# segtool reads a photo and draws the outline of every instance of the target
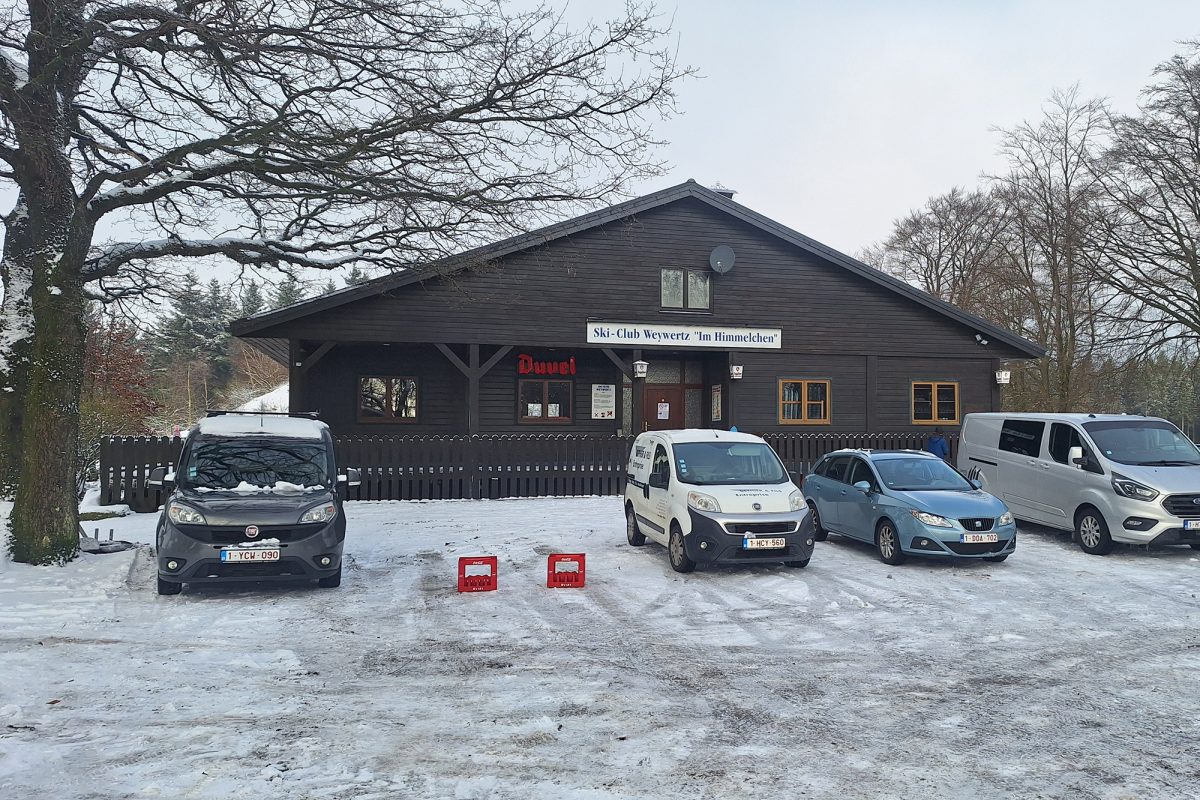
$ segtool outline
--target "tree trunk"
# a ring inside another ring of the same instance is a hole
[[[7,219],[3,255],[0,259],[0,281],[4,288],[4,298],[0,306],[0,497],[11,497],[17,485],[20,463],[23,404],[27,391],[28,367],[33,331],[32,306],[32,273],[30,264],[34,254],[26,206],[23,195]]]
[[[22,441],[19,477],[11,519],[10,551],[15,561],[36,564],[61,564],[74,558],[78,551],[78,505],[75,468],[79,429],[79,404],[85,349],[85,299],[78,268],[72,269],[63,263],[69,258],[46,253],[53,265],[42,273],[54,282],[43,285],[35,284],[33,310],[37,334],[29,358],[27,385],[23,404]],[[37,443],[55,443],[47,447]]]

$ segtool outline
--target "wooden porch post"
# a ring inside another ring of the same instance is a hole
[[[303,374],[301,370],[302,361],[299,341],[293,338],[289,340],[289,357],[288,366],[289,386],[288,390],[290,411],[303,411],[303,393],[301,383]]]
[[[631,432],[635,437],[644,430],[644,409],[645,379],[634,377],[632,381],[632,418]],[[633,361],[642,360],[642,349],[634,349],[633,354]]]
[[[739,354],[735,351],[729,351],[726,369],[726,376],[729,376],[727,382],[729,389],[726,403],[728,412],[728,416],[725,422],[725,428],[731,428],[737,426],[736,404],[737,388],[741,381],[732,379],[729,367],[740,363],[740,359]]]
[[[480,363],[480,350],[478,344],[469,344],[468,377],[468,434],[473,435],[479,433],[480,398],[479,389],[481,374],[479,369]]]

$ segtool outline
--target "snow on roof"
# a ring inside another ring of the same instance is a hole
[[[258,435],[290,438],[321,439],[327,426],[324,422],[307,418],[279,416],[263,414],[243,414],[233,413],[203,419],[196,425],[196,432],[212,436],[248,436]]]

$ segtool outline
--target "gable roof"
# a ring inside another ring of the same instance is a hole
[[[232,322],[229,329],[237,337],[254,337],[256,333],[277,325],[496,259],[515,252],[546,244],[554,240],[617,221],[687,198],[693,198],[885,288],[904,296],[933,311],[974,329],[988,338],[1003,342],[1033,358],[1044,356],[1045,350],[1036,344],[980,317],[976,316],[747,208],[729,198],[690,179],[683,183],[527,233],[435,261],[423,268],[397,272],[282,308],[263,312]]]

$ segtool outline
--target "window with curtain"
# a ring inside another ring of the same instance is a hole
[[[779,384],[779,420],[781,424],[831,424],[830,404],[830,381],[823,379],[819,380],[801,379],[780,379]]]

